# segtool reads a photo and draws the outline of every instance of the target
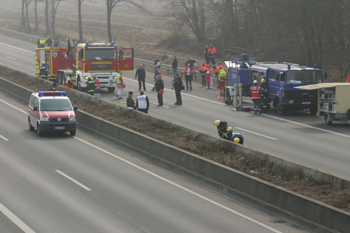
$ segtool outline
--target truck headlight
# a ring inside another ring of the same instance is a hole
[[[75,117],[71,117],[70,116],[69,121],[75,121]]]
[[[288,104],[289,103],[290,104],[294,104],[294,100],[289,100]]]
[[[49,121],[49,118],[45,117],[41,117],[41,119],[39,120],[44,121]]]

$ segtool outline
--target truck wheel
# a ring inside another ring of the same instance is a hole
[[[65,75],[62,71],[60,74],[61,74],[61,85],[65,86]]]
[[[28,122],[29,130],[32,131],[34,130],[34,127],[30,124],[30,120],[28,118]]]
[[[285,115],[286,111],[287,110],[283,107],[280,99],[278,99],[277,113],[280,115]]]
[[[328,113],[327,112],[324,116],[326,126],[327,125],[332,125],[332,121],[331,121]]]
[[[80,77],[78,77],[77,82],[77,87],[79,91],[84,92],[85,90],[85,88],[81,87],[80,81]]]
[[[113,93],[115,91],[115,87],[108,87],[108,91],[109,93]]]
[[[316,105],[312,105],[309,109],[310,115],[316,115],[318,111],[317,106]]]
[[[37,133],[39,137],[42,137],[43,135],[43,133],[41,129],[39,123],[37,126]]]
[[[57,84],[60,85],[61,85],[61,72],[58,72],[57,77]]]

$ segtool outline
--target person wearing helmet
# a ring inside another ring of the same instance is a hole
[[[206,78],[207,85],[207,89],[209,89],[213,88],[213,77],[214,71],[213,67],[209,64],[207,67]]]
[[[48,75],[48,69],[46,65],[45,61],[43,61],[41,66],[40,69],[39,77],[42,78],[47,79]]]
[[[235,142],[243,145],[244,141],[244,139],[242,135],[238,133],[233,132],[233,131],[232,127],[228,127],[227,130],[226,134],[221,138],[228,140],[233,141]]]
[[[260,98],[261,98],[260,96],[262,92],[262,91],[259,85],[258,84],[257,80],[254,80],[253,82],[253,86],[250,88],[251,98],[253,102],[254,106],[254,113],[257,114],[257,113],[260,114],[261,109]]]
[[[229,129],[229,124],[227,122],[219,120],[217,120],[213,123],[217,126],[217,131],[219,135],[220,139],[221,138],[226,134],[228,127]]]
[[[95,81],[91,78],[90,74],[89,76],[87,76],[86,91],[88,93],[91,95],[94,95],[95,89]]]
[[[262,106],[261,113],[266,113],[267,111],[267,100],[268,94],[267,87],[265,79],[261,79],[261,87],[262,93],[260,94],[261,98],[261,104]]]

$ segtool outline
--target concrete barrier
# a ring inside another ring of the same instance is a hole
[[[87,113],[78,110],[76,114],[78,123],[82,126],[95,133],[115,142],[123,145],[139,153],[157,163],[184,175],[188,176],[197,180],[228,195],[237,196],[248,201],[253,204],[262,206],[273,211],[277,211],[280,215],[308,225],[312,229],[322,232],[349,232],[350,226],[350,213],[335,208],[269,183],[201,157],[151,138]],[[123,107],[114,105],[100,99],[93,99],[90,95],[61,87],[57,87],[58,90],[66,90],[69,96],[78,96],[89,101],[95,102],[119,109],[121,111],[128,111],[129,114],[136,114],[150,120],[159,121],[175,128],[182,133],[186,132],[198,136],[202,140],[214,142],[229,143],[189,129],[184,129],[184,132],[180,131],[182,127],[135,111],[130,111]],[[19,97],[27,102],[29,98],[31,91],[1,78],[0,79],[0,88]],[[242,146],[231,143],[237,153],[248,153],[249,156],[267,156],[271,156],[258,151]],[[277,163],[283,164],[290,167],[301,169],[302,166],[297,164],[291,165],[288,161],[282,162],[280,158],[275,157]],[[323,178],[330,174],[322,174]],[[40,82],[46,82],[44,79]]]

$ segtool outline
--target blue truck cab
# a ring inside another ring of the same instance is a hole
[[[266,81],[268,92],[268,106],[272,103],[277,109],[278,114],[283,115],[289,110],[300,110],[309,109],[310,115],[315,115],[318,110],[318,99],[317,90],[303,90],[297,89],[294,87],[305,85],[315,84],[323,82],[323,75],[321,70],[315,65],[314,68],[302,66],[296,64],[284,62],[285,63],[269,62],[258,62],[250,67],[251,75],[251,82],[255,80],[259,82],[264,78]]]

